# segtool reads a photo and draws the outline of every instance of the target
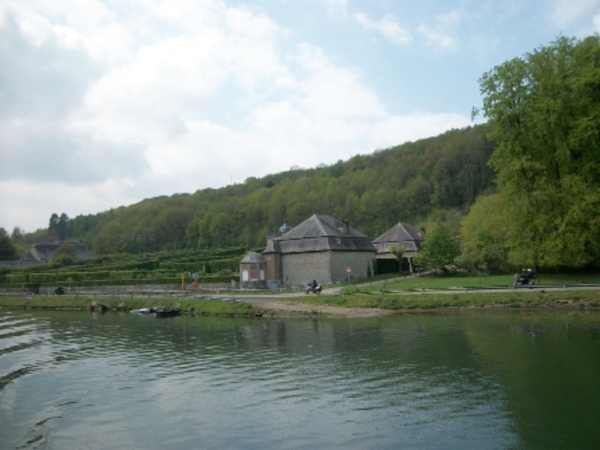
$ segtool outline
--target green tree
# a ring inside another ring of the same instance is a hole
[[[510,258],[514,262],[537,264],[554,267],[562,266],[579,267],[591,264],[600,265],[600,228],[597,221],[600,216],[600,82],[600,37],[596,35],[580,40],[561,37],[548,46],[502,64],[481,77],[480,85],[483,96],[483,110],[498,146],[490,160],[498,175],[499,187],[512,206],[511,215],[506,217],[512,225]]]
[[[72,260],[76,260],[77,251],[76,246],[69,242],[63,242],[54,252],[52,256],[52,260],[55,261],[63,255],[65,255]]]
[[[57,213],[52,213],[52,214],[49,220],[48,234],[51,239],[62,241],[66,239],[68,235],[68,223],[69,219],[66,213],[62,213],[59,217]]]
[[[389,249],[391,253],[395,256],[398,262],[400,273],[402,270],[402,264],[404,255],[406,251],[405,247],[401,245],[394,244],[392,245],[391,245]]]
[[[510,223],[506,219],[511,206],[501,194],[496,193],[478,198],[460,224],[461,246],[461,256],[460,261],[462,265],[472,269],[478,269],[493,273],[504,273],[510,268],[508,263]]]
[[[0,228],[0,261],[10,261],[18,259],[17,250],[10,238],[7,231],[3,228]]]
[[[415,259],[415,263],[429,270],[446,272],[447,265],[453,264],[456,258],[460,254],[458,242],[444,222],[438,222],[432,230],[426,234],[423,243],[423,247],[421,251]]]

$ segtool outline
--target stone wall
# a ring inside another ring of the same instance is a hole
[[[374,275],[375,257],[375,253],[365,252],[333,252],[331,258],[331,275],[333,283],[354,279],[364,279]],[[350,273],[346,270],[350,268]]]
[[[313,252],[311,253],[285,254],[282,259],[282,272],[284,285],[291,287],[301,286],[315,279],[321,284],[327,284],[332,283],[330,267],[330,252]]]

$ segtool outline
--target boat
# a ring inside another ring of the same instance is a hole
[[[143,308],[131,310],[131,313],[137,315],[144,315],[142,316],[150,315],[154,315],[157,317],[170,317],[177,316],[181,315],[181,309],[178,308],[174,309],[166,309],[162,307],[154,307],[150,308]]]
[[[157,318],[170,317],[178,316],[182,314],[180,309],[173,309],[169,310],[165,309],[160,309],[155,312]]]
[[[140,308],[138,309],[134,309],[130,311],[132,314],[139,315],[149,315],[154,313],[155,312],[155,308]]]

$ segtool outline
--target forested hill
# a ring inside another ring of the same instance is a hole
[[[137,204],[87,216],[78,216],[61,223],[63,238],[86,243],[95,254],[120,252],[135,253],[171,249],[221,247],[237,245],[260,249],[265,245],[267,235],[277,231],[284,221],[293,227],[314,213],[330,214],[341,220],[349,220],[352,227],[374,238],[400,221],[422,227],[428,220],[439,218],[456,223],[478,196],[493,186],[495,175],[487,164],[495,145],[486,139],[487,129],[484,124],[464,129],[450,131],[435,137],[404,144],[367,155],[358,155],[348,160],[317,168],[292,170],[259,178],[249,177],[245,182],[218,189],[204,189],[191,194],[179,194],[148,199]]]

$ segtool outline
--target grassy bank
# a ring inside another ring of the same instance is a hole
[[[513,282],[513,275],[496,275],[492,276],[446,276],[442,277],[420,276],[397,277],[390,279],[361,284],[357,286],[349,285],[344,288],[344,292],[350,293],[365,292],[365,293],[378,291],[387,292],[392,292],[396,290],[446,289],[459,289],[493,287],[500,287],[505,288],[511,286]],[[538,274],[535,284],[552,285],[567,285],[600,284],[600,274],[545,274]]]
[[[600,308],[600,290],[588,291],[548,292],[541,291],[531,292],[487,292],[451,294],[405,294],[399,295],[375,293],[357,293],[349,295],[323,296],[313,296],[300,298],[303,303],[354,308],[376,308],[396,310],[434,309],[443,308],[547,308],[551,307],[590,308]]]
[[[108,297],[101,300],[83,295],[78,295],[66,296],[10,296],[0,297],[0,308],[9,309],[27,309],[80,310],[84,311],[98,308],[102,305],[111,310],[129,311],[134,309],[155,307],[176,308],[181,308],[184,313],[204,315],[229,316],[249,316],[254,314],[252,306],[244,303],[219,300],[201,299],[193,299],[178,301],[171,298],[126,298]]]

